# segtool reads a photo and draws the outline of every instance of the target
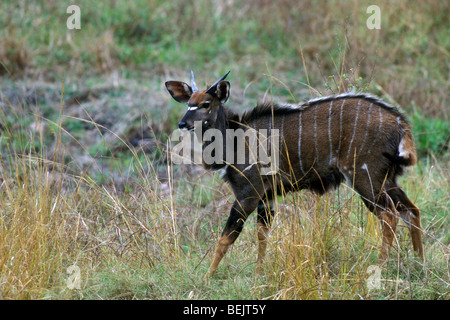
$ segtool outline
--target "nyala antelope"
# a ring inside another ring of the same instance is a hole
[[[281,192],[309,189],[321,194],[337,186],[344,181],[358,193],[368,209],[376,215],[381,223],[382,243],[379,255],[380,264],[387,260],[394,237],[399,215],[405,221],[410,230],[413,247],[419,256],[423,257],[422,235],[419,210],[395,181],[405,166],[415,165],[417,158],[410,126],[403,115],[394,107],[371,95],[360,93],[347,93],[313,99],[299,105],[261,104],[240,116],[227,109],[224,105],[230,95],[230,83],[224,80],[229,72],[204,91],[198,89],[191,70],[191,85],[178,81],[167,81],[165,85],[172,97],[180,103],[187,103],[188,110],[178,125],[180,129],[194,130],[194,122],[201,123],[202,132],[212,128],[220,130],[225,138],[227,129],[257,130],[268,129],[269,139],[271,130],[279,129],[280,162],[278,171],[269,175],[262,175],[260,163],[249,164],[249,155],[246,163],[226,163],[225,154],[234,153],[236,149],[227,149],[227,144],[223,143],[224,160],[211,164],[204,163],[205,168],[211,170],[223,170],[223,178],[230,186],[235,196],[235,200],[219,241],[208,274],[213,275],[226,252],[242,231],[245,221],[253,211],[257,209],[258,263],[264,259],[269,230],[274,213],[271,200]],[[203,142],[204,149],[209,142]]]

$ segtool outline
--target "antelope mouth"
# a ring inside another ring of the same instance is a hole
[[[190,126],[184,121],[180,121],[178,124],[178,129],[184,130],[191,131],[194,129],[194,126]]]
[[[194,126],[190,127],[177,128],[180,130],[189,132],[193,132],[194,130]]]

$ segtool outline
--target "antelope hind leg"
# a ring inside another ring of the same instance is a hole
[[[399,187],[389,190],[389,194],[393,200],[400,214],[400,217],[404,220],[410,231],[412,240],[413,248],[416,252],[419,258],[423,259],[423,249],[422,232],[420,220],[420,210],[415,205],[407,196],[403,190]]]

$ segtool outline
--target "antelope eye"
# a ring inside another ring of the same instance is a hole
[[[206,102],[202,104],[201,107],[202,108],[209,108],[210,104],[209,102]]]

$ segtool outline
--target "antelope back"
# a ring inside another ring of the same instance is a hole
[[[415,148],[411,133],[410,128],[403,115],[394,107],[372,96],[365,94],[344,94],[311,100],[299,106],[260,105],[248,113],[244,114],[241,121],[258,130],[262,128],[277,128],[280,132],[281,171],[285,173],[302,188],[306,187],[322,192],[338,184],[344,179],[351,183],[353,175],[362,169],[374,175],[374,179],[383,179],[388,169],[394,165],[398,167],[397,173],[401,172],[401,166],[414,164],[416,160]]]

